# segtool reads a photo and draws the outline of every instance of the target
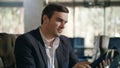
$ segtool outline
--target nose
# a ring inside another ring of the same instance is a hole
[[[65,27],[65,22],[61,22],[61,23],[60,27],[63,28]]]

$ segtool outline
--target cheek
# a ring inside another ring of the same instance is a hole
[[[56,28],[58,30],[61,28],[60,25],[57,25]]]
[[[52,28],[56,28],[56,29],[60,27],[60,24],[56,22],[57,23],[52,24]]]
[[[59,23],[60,22],[56,23],[56,27],[58,28],[62,25]]]
[[[52,22],[51,20],[49,26],[53,29],[58,29],[60,27],[60,23],[56,21],[52,20]]]
[[[48,27],[49,30],[54,31],[59,28],[56,26],[58,25],[53,24],[49,24]]]

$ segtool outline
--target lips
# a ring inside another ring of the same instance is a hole
[[[58,30],[59,33],[62,33],[63,30],[59,29],[61,30]]]

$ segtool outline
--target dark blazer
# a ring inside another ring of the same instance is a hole
[[[17,68],[48,68],[49,66],[47,64],[47,55],[45,50],[45,46],[41,37],[39,30],[39,28],[35,29],[37,30],[33,30],[18,37],[15,44],[15,51],[14,51],[15,53]],[[59,46],[56,51],[56,56],[58,63],[58,67],[61,68],[72,68],[72,66],[78,62],[78,61],[74,53],[73,52],[71,45],[68,38],[64,36],[60,36],[60,42]]]

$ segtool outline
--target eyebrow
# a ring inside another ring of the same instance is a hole
[[[57,17],[57,20],[62,21],[64,21],[65,23],[69,22],[59,17]]]

